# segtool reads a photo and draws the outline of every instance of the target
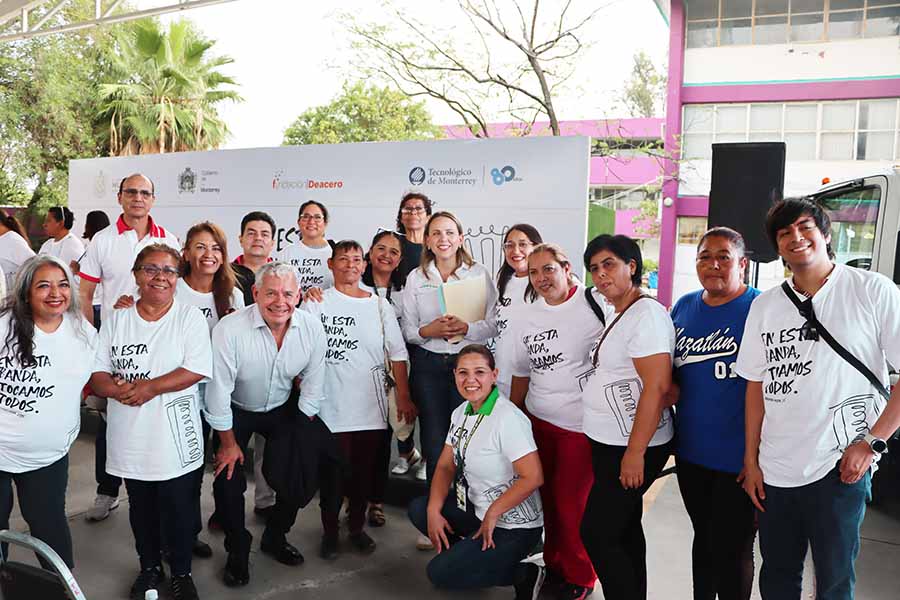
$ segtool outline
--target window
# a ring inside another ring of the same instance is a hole
[[[773,103],[698,105],[686,105],[683,112],[682,157],[686,159],[711,159],[711,144],[742,141],[759,142],[785,141],[788,160],[900,160],[900,106],[897,98],[872,100],[794,103]]]
[[[680,217],[677,221],[677,244],[686,244],[692,246],[696,246],[707,229],[707,217]]]
[[[835,259],[838,263],[866,269],[870,268],[872,263],[878,214],[881,198],[881,188],[877,186],[839,189],[816,197],[816,201],[826,208],[832,220],[832,248],[836,254]]]
[[[754,0],[687,0],[687,48],[714,47],[719,46],[821,41],[896,36],[900,35],[900,0]]]
[[[589,200],[594,204],[612,210],[629,210],[640,209],[642,203],[647,200],[659,201],[659,188],[600,186],[590,187]]]

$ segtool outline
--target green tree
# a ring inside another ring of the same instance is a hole
[[[341,94],[327,104],[306,110],[286,129],[283,144],[288,145],[323,144],[373,141],[426,140],[440,137],[440,130],[431,122],[431,118],[423,102],[412,101],[403,93],[386,87],[366,86],[362,81],[351,84],[345,83]]]
[[[222,86],[236,86],[235,80],[218,69],[233,62],[228,56],[211,56],[209,52],[216,42],[202,37],[189,21],[183,20],[172,23],[166,31],[156,20],[137,21],[116,35],[116,51],[112,56],[112,76],[100,86],[101,109],[100,114],[108,128],[109,151],[111,155],[127,155],[215,149],[228,137],[228,129],[215,108],[223,101],[241,101],[235,90]]]
[[[644,51],[640,50],[633,56],[633,67],[631,77],[626,83],[619,99],[631,116],[648,118],[659,116],[663,107],[666,91],[666,75],[661,69],[657,69],[649,57]]]

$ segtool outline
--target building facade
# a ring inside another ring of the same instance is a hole
[[[694,270],[694,249],[700,234],[706,229],[713,143],[726,142],[783,141],[786,145],[785,196],[808,194],[819,188],[826,177],[834,182],[861,177],[890,168],[900,156],[900,0],[654,0],[670,25],[670,40],[665,132],[665,161],[661,208],[659,298],[667,305],[697,286]],[[834,235],[838,253],[851,259],[870,256],[879,198],[847,198],[853,209],[839,210]],[[780,266],[776,263],[761,268],[763,279],[776,280]]]

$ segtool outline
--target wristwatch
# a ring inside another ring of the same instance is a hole
[[[888,452],[888,448],[887,444],[885,440],[874,436],[870,433],[867,433],[863,439],[870,447],[875,453],[879,454],[883,454]]]

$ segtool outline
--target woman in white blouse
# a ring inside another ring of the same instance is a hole
[[[74,222],[74,214],[66,207],[58,206],[49,208],[42,226],[49,237],[40,248],[39,254],[48,254],[59,258],[67,265],[71,267],[73,262],[77,262],[84,253],[85,249],[83,242],[71,232]]]
[[[52,256],[36,256],[25,262],[7,303],[0,313],[0,386],[4,409],[0,413],[0,529],[7,529],[13,504],[13,482],[16,487],[19,506],[33,536],[47,543],[70,568],[74,566],[71,537],[65,510],[65,502],[68,474],[68,452],[80,429],[80,392],[92,373],[91,359],[97,344],[97,334],[81,315],[71,273],[66,264]]]
[[[463,400],[456,388],[453,377],[453,366],[457,353],[469,343],[484,343],[496,334],[494,311],[497,293],[490,274],[485,267],[475,262],[463,245],[463,228],[458,219],[450,212],[435,212],[425,226],[425,243],[419,268],[409,274],[403,298],[401,324],[406,342],[411,345],[411,386],[413,402],[418,402],[420,434],[429,482],[442,450],[452,412]],[[485,286],[486,307],[483,319],[471,322],[466,322],[442,310],[442,287],[457,281],[477,279]]]
[[[196,308],[180,301],[174,296],[182,257],[173,249],[163,244],[152,244],[141,250],[134,263],[133,272],[141,298],[130,308],[114,311],[102,328],[91,385],[95,392],[109,399],[107,440],[108,444],[106,472],[124,478],[129,498],[129,515],[139,557],[141,570],[131,589],[131,598],[142,598],[146,590],[157,588],[164,577],[161,565],[162,531],[165,535],[171,570],[171,590],[175,600],[192,600],[199,598],[191,576],[191,556],[196,528],[197,479],[204,463],[204,448],[200,415],[201,401],[197,384],[212,375],[212,359],[209,331],[206,321]]]
[[[606,597],[627,600],[646,599],[646,544],[641,523],[642,497],[663,468],[670,455],[673,424],[669,409],[664,408],[664,397],[670,387],[675,336],[674,326],[665,308],[654,299],[644,295],[640,287],[642,268],[640,248],[634,240],[623,235],[602,235],[589,242],[583,258],[595,286],[614,308],[615,313],[592,351],[592,359],[596,369],[585,386],[583,427],[591,446],[594,481],[582,519],[581,538],[590,556]]]

